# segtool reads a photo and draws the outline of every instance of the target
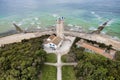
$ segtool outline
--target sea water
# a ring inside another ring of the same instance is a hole
[[[56,0],[0,0],[0,33],[8,31],[14,29],[14,26],[11,24],[14,22],[18,24],[22,29],[27,29],[31,27],[38,28],[38,29],[51,26],[56,24],[55,23],[56,19],[61,16],[65,17],[65,25],[66,25],[83,26],[81,27],[88,31],[97,29],[98,26],[104,22],[111,19],[111,20],[107,26],[103,31],[102,33],[110,35],[114,37],[119,37],[120,39],[120,0],[58,0],[60,1]]]

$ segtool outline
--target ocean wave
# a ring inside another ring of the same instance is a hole
[[[16,23],[16,21],[12,21],[12,23]]]
[[[102,20],[102,17],[94,12],[93,10],[91,13],[92,14],[100,21]]]
[[[34,22],[29,23],[32,25],[33,25],[36,23]]]
[[[37,29],[41,29],[42,28],[38,25],[37,24]]]
[[[74,26],[78,28],[78,29],[82,29],[82,26],[75,25],[77,26]]]
[[[36,23],[39,25],[42,23],[40,22]]]
[[[116,40],[120,40],[120,38],[116,37],[118,36],[113,36],[112,39]]]
[[[21,20],[20,22],[12,21],[12,23],[16,23],[19,27],[20,26],[24,24]]]
[[[100,33],[105,34],[107,33],[107,31],[103,31]]]
[[[34,18],[36,21],[40,19],[37,17]]]
[[[51,15],[55,18],[61,17],[57,14],[53,14]]]
[[[80,26],[76,25],[75,26],[76,28],[80,28]]]
[[[20,26],[24,24],[24,22],[20,21],[22,22],[18,22],[18,26]]]
[[[93,11],[90,13],[95,14],[95,12]]]
[[[111,26],[115,21],[115,19],[113,19],[109,21],[107,25],[107,26]]]
[[[73,25],[71,24],[69,24],[66,26],[73,27]]]
[[[96,30],[98,29],[94,27],[90,27],[89,30]]]
[[[110,21],[108,20],[110,19],[106,20],[110,22],[107,23],[106,27],[107,26],[111,26],[115,21],[115,19],[111,19]],[[102,26],[104,22],[99,25],[100,26]]]

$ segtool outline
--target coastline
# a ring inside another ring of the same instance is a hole
[[[36,37],[40,37],[40,36],[49,34],[50,36],[50,32],[52,34],[54,33],[50,31],[44,31],[46,32],[42,31],[44,32],[38,32],[24,33],[19,33],[11,35],[5,37],[1,37],[0,40],[0,47],[5,45],[8,44],[15,43],[16,42],[20,42],[25,39],[35,38]]]
[[[64,34],[67,36],[81,37],[82,38],[94,41],[101,43],[103,43],[107,45],[112,45],[113,47],[113,49],[120,50],[120,40],[115,40],[110,37],[111,36],[106,35],[96,34],[92,34],[92,35],[87,33],[75,31],[64,31]],[[8,44],[15,43],[16,42],[20,42],[25,39],[28,39],[42,36],[43,35],[48,35],[56,33],[55,32],[51,30],[40,30],[42,31],[38,30],[40,31],[35,31],[27,33],[18,33],[3,37],[0,38],[0,47],[5,45]]]
[[[3,37],[9,36],[15,34],[17,34],[16,30],[11,30],[1,33],[0,34],[0,38]]]

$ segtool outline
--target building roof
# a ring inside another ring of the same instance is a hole
[[[51,42],[55,44],[55,45],[59,45],[59,44],[62,40],[63,39],[59,37],[55,37]]]
[[[54,35],[52,35],[47,38],[51,40],[52,40],[57,36]]]
[[[86,42],[82,43],[80,42],[82,41],[78,41],[76,44],[88,49],[89,49],[97,53],[99,53],[99,54],[111,59],[113,59],[113,55],[111,55],[112,52],[110,50],[110,53],[104,52],[106,51],[102,49],[89,44],[90,43],[84,43]]]
[[[56,45],[60,45],[59,44],[62,40],[63,39],[54,35],[52,35],[47,38],[51,40],[49,42],[48,40],[44,41],[44,44],[52,43]]]

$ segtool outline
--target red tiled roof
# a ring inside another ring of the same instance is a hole
[[[88,49],[89,49],[95,52],[95,53],[99,53],[99,54],[111,59],[113,59],[113,56],[109,54],[111,53],[106,53],[103,49],[93,46],[87,43],[81,43],[80,41],[76,43],[76,44]]]
[[[47,38],[52,40],[57,36],[54,35],[52,35]]]
[[[51,41],[51,42],[55,44],[56,45],[58,45],[62,40],[62,38],[58,37],[54,37],[56,38]]]

